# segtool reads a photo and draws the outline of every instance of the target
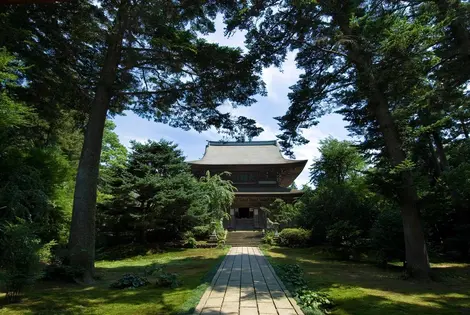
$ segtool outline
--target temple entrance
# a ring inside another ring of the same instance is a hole
[[[253,211],[250,211],[250,208],[238,208],[237,218],[242,219],[254,218],[253,217]]]
[[[236,208],[235,211],[235,216],[233,224],[234,229],[239,230],[253,230],[254,228],[254,210],[249,208]]]

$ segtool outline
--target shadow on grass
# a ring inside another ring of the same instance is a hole
[[[159,243],[139,244],[129,243],[131,244],[125,244],[114,246],[110,248],[106,249],[101,248],[97,250],[96,256],[98,260],[120,260],[130,258],[141,255],[164,253],[170,251],[174,252],[179,251],[184,251],[184,248],[166,248],[163,244]]]
[[[402,269],[395,266],[386,269],[380,268],[370,263],[352,262],[334,260],[331,256],[318,249],[313,248],[309,249],[272,248],[266,251],[271,255],[270,260],[276,264],[298,263],[304,271],[306,279],[312,289],[327,292],[336,305],[333,314],[358,314],[362,315],[383,314],[470,314],[470,264],[438,264],[432,271],[437,274],[438,281],[428,281],[404,280]]]
[[[0,309],[0,313],[11,314],[89,314],[184,314],[191,313],[205,290],[216,271],[218,266],[223,258],[222,250],[219,256],[213,254],[211,258],[196,255],[168,261],[160,264],[169,272],[178,273],[182,285],[176,289],[155,287],[155,278],[149,277],[150,285],[133,290],[127,289],[122,290],[110,289],[109,285],[126,273],[132,273],[143,275],[144,266],[152,263],[151,259],[144,265],[134,266],[98,267],[96,272],[102,276],[102,280],[97,281],[95,285],[86,287],[74,284],[43,282],[37,284],[34,290],[28,292],[23,302],[19,304],[5,305]],[[160,263],[157,256],[156,261]]]

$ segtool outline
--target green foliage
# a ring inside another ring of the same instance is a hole
[[[267,214],[269,218],[274,222],[285,225],[289,226],[289,224],[294,223],[298,220],[299,213],[300,213],[303,206],[303,202],[297,202],[293,204],[291,203],[287,203],[281,199],[275,199],[273,203],[270,204],[268,208],[262,208]]]
[[[166,272],[163,265],[157,263],[153,263],[144,269],[144,274],[147,276],[151,276],[156,278],[156,285],[159,287],[169,287],[173,288],[180,287],[181,283],[178,278],[178,274]]]
[[[191,229],[192,232],[196,240],[207,240],[209,237],[212,231],[210,229],[210,225],[205,225],[201,226],[196,226]]]
[[[14,100],[14,96],[9,90],[17,86],[18,74],[25,69],[11,54],[9,54],[5,48],[0,48],[0,87],[3,87],[0,91],[0,140],[5,141],[5,138],[12,129],[30,125],[32,120],[35,116],[34,111],[22,103]]]
[[[309,289],[301,289],[296,292],[296,296],[299,301],[299,303],[303,308],[313,312],[314,315],[315,313],[320,314],[329,314],[328,310],[330,310],[334,305],[330,299],[329,299],[328,295],[324,293],[320,293]],[[312,314],[312,312],[308,312],[307,314]]]
[[[60,261],[55,261],[46,266],[42,278],[43,280],[52,281],[70,282],[71,283],[75,282],[75,280],[81,277],[83,273],[83,270],[77,268],[72,266],[67,265]]]
[[[202,190],[204,193],[204,200],[207,204],[210,215],[214,220],[214,222],[221,222],[223,219],[228,218],[228,211],[233,202],[235,196],[234,192],[236,189],[229,180],[224,180],[223,177],[226,173],[219,174],[215,174],[211,176],[210,172],[208,171],[205,176],[201,177],[200,182]]]
[[[278,241],[279,245],[283,246],[294,247],[299,247],[306,246],[310,240],[311,236],[311,232],[308,230],[300,228],[285,228],[279,233],[279,237]]]
[[[364,252],[365,250],[366,240],[362,237],[364,232],[360,230],[357,226],[352,225],[349,221],[341,221],[334,223],[328,228],[327,233],[327,241],[338,251],[342,254],[344,258],[348,258],[351,256],[354,258],[360,251]]]
[[[3,211],[0,215],[0,223],[21,218],[29,222],[35,223],[37,227],[36,232],[41,239],[45,241],[57,240],[62,243],[67,239],[66,232],[71,212],[71,199],[73,191],[71,185],[74,176],[73,145],[69,145],[68,139],[76,136],[76,132],[69,129],[68,119],[72,117],[65,114],[55,122],[62,125],[55,128],[48,126],[48,121],[42,119],[34,108],[27,103],[18,101],[17,91],[20,87],[21,79],[28,68],[23,66],[2,48],[0,54],[0,84],[2,88],[0,99],[0,146],[3,150],[0,154],[0,207]]]
[[[298,303],[301,307],[305,314],[316,315],[328,314],[330,309],[334,306],[333,302],[329,299],[328,295],[309,289],[308,284],[304,277],[304,273],[301,267],[297,264],[273,264],[282,281],[287,285],[289,290],[294,293],[294,295]]]
[[[4,286],[6,293],[6,300],[11,303],[19,301],[25,287],[32,285],[35,281],[41,277],[43,268],[43,263],[48,263],[51,257],[50,249],[55,243],[42,244],[36,234],[34,233],[33,226],[21,220],[18,224],[6,223],[1,228],[2,236],[0,240],[0,247],[2,251],[0,255],[0,280]]]
[[[275,233],[274,231],[267,231],[263,237],[262,240],[263,243],[268,245],[272,246],[276,245],[277,241],[276,243],[277,236],[276,238]]]
[[[185,239],[184,240],[184,247],[189,248],[196,248],[197,246],[197,240],[193,237],[189,237]]]
[[[125,274],[123,277],[114,282],[110,285],[110,288],[115,289],[135,289],[144,286],[148,285],[149,283],[147,279],[134,274]]]
[[[184,233],[183,238],[183,243],[184,247],[189,248],[196,248],[197,246],[197,242],[192,231],[188,231]]]
[[[330,137],[320,141],[320,146],[319,150],[321,155],[313,164],[310,169],[310,181],[316,185],[325,185],[329,183],[340,185],[344,183],[348,180],[354,180],[358,175],[360,171],[364,170],[365,163],[363,158],[359,153],[356,147],[349,141],[340,141]]]
[[[250,54],[257,56],[264,66],[281,66],[289,53],[294,52],[297,68],[305,70],[289,93],[290,107],[284,115],[276,118],[283,133],[278,136],[286,154],[293,155],[293,146],[309,143],[302,131],[317,124],[323,115],[334,112],[342,115],[352,136],[356,136],[357,146],[367,159],[368,169],[365,198],[358,189],[353,211],[349,210],[341,195],[331,196],[332,187],[322,188],[326,181],[333,181],[340,186],[348,176],[365,172],[361,168],[347,176],[348,160],[340,157],[351,157],[354,150],[334,150],[328,164],[321,160],[331,152],[325,152],[312,169],[312,181],[321,192],[313,193],[302,214],[322,243],[328,226],[337,221],[347,221],[366,237],[377,214],[383,210],[382,203],[397,204],[401,211],[403,224],[419,234],[415,237],[406,232],[407,253],[414,252],[408,259],[408,265],[415,265],[428,275],[429,267],[425,239],[432,239],[432,247],[458,254],[467,260],[470,252],[469,234],[463,231],[470,226],[468,206],[445,176],[460,166],[450,162],[452,148],[461,143],[468,143],[470,117],[468,109],[468,84],[470,77],[468,52],[470,45],[468,10],[470,5],[464,1],[417,1],[412,3],[399,1],[310,1],[244,2],[240,4],[232,0],[226,5],[224,18],[229,33],[239,29],[246,32],[246,41]],[[372,213],[371,219],[356,220],[348,217],[359,214],[359,209],[368,214]],[[459,186],[469,191],[469,184],[459,179]],[[421,220],[415,218],[424,218],[424,236]],[[327,213],[329,206],[333,212],[332,217]],[[347,194],[345,199],[350,200],[352,194]],[[346,215],[339,214],[339,210],[345,211]],[[314,223],[319,216],[321,223]]]
[[[376,256],[378,263],[383,264],[397,259],[404,261],[405,257],[403,236],[403,227],[401,217],[399,212],[397,209],[389,208],[383,210],[378,216],[371,230],[371,246],[376,252]]]
[[[161,273],[157,275],[156,284],[159,287],[165,287],[176,288],[180,286],[181,284],[179,280],[178,279],[178,274],[174,273],[170,273],[163,271]]]
[[[208,174],[199,181],[192,176],[186,163],[182,152],[177,146],[162,139],[160,142],[132,143],[131,151],[124,169],[118,168],[113,168],[109,180],[108,193],[111,197],[99,204],[99,233],[109,239],[108,234],[113,235],[116,243],[126,242],[124,235],[130,235],[132,240],[142,243],[153,241],[174,241],[189,232],[195,233],[182,239],[189,240],[187,246],[196,246],[196,239],[204,239],[215,229],[220,239],[225,237],[221,221],[226,215],[226,210],[231,204],[233,200],[233,187],[229,181],[224,180],[218,175],[212,176]]]
[[[115,130],[116,126],[114,122],[107,119],[105,125],[105,130],[103,136],[103,142],[101,156],[101,164],[106,167],[114,167],[123,168],[125,165],[127,157],[127,150],[125,146],[121,144],[117,135],[114,130]]]

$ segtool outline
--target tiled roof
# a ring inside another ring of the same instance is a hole
[[[254,165],[277,164],[289,164],[303,162],[299,160],[290,160],[283,157],[276,141],[271,141],[234,142],[218,142],[210,141],[206,147],[205,154],[201,160],[190,161],[187,163],[198,165]]]

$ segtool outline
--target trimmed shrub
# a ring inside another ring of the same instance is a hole
[[[308,230],[300,228],[285,228],[279,233],[279,237],[278,242],[281,246],[296,247],[300,247],[305,246],[307,245],[310,238],[311,232]]]

